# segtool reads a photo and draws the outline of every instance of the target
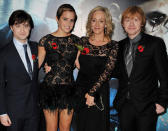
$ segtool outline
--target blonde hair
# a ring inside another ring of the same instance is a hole
[[[86,35],[89,37],[93,35],[93,32],[91,28],[91,22],[93,15],[96,11],[100,11],[104,12],[106,25],[105,29],[106,27],[105,31],[106,30],[104,34],[105,34],[105,37],[109,38],[107,39],[111,39],[111,37],[113,32],[113,28],[112,17],[108,9],[108,8],[100,6],[96,6],[98,7],[93,8],[90,12],[88,16],[87,24],[86,27],[86,31],[87,31]]]

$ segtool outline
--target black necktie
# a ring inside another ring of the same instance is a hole
[[[126,66],[128,74],[129,77],[132,69],[133,63],[132,52],[133,54],[133,43],[130,43],[130,46],[128,52],[126,56]]]
[[[25,43],[23,46],[24,48],[25,56],[27,64],[28,72],[31,79],[32,79],[32,68],[30,60],[28,56],[27,49],[27,45]]]

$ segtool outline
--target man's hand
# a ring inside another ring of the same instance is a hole
[[[6,114],[1,116],[0,117],[0,121],[2,125],[7,126],[11,126],[11,124],[12,124],[10,119],[8,115]]]
[[[85,95],[86,101],[86,105],[87,103],[88,107],[95,105],[94,101],[94,97],[89,95],[87,92]]]
[[[166,109],[162,106],[158,104],[156,104],[156,113],[159,114],[163,113],[165,110]]]
[[[51,71],[51,67],[47,65],[47,64],[46,62],[44,66],[45,70],[45,73],[47,73]]]

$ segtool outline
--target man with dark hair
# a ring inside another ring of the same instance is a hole
[[[1,62],[0,65],[0,120],[1,124],[7,127],[7,131],[38,131],[39,119],[38,95],[38,90],[37,81],[38,71],[37,50],[37,43],[29,41],[28,40],[31,31],[34,26],[33,21],[30,15],[26,12],[22,10],[17,10],[12,13],[9,19],[9,25],[12,31],[13,35],[13,40],[9,42],[7,46],[3,48],[0,53]]]
[[[117,69],[116,70],[118,74],[119,84],[119,88],[114,103],[115,108],[118,110],[121,129],[123,131],[156,131],[156,126],[158,115],[164,113],[166,109],[168,101],[168,62],[165,43],[161,38],[156,37],[143,33],[146,21],[144,13],[142,9],[136,6],[133,6],[126,9],[123,13],[121,22],[124,29],[128,37],[119,42],[119,49],[118,56]]]

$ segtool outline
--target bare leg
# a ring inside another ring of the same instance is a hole
[[[49,110],[43,110],[45,118],[46,124],[46,131],[57,131],[58,121],[58,110],[57,110],[53,112],[52,112]]]
[[[68,109],[65,109],[60,111],[60,116],[59,127],[60,131],[70,131],[70,128],[73,114],[73,109],[68,115]]]

